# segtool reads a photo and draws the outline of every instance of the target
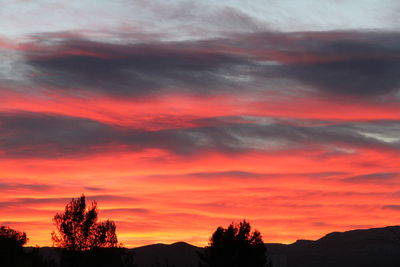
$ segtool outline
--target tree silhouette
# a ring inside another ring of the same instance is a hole
[[[22,263],[21,257],[23,254],[23,250],[22,246],[29,240],[24,232],[20,232],[5,226],[0,226],[0,262],[8,266],[21,266],[23,262]]]
[[[134,266],[133,259],[133,253],[126,249],[118,246],[115,222],[108,220],[101,222],[97,222],[97,203],[93,202],[87,207],[86,200],[83,194],[79,199],[73,199],[67,204],[63,213],[58,213],[54,216],[53,221],[57,228],[58,233],[52,232],[52,240],[56,246],[63,248],[60,252],[60,267],[107,267],[111,266],[116,267]]]
[[[5,226],[1,226],[0,229],[0,247],[1,249],[12,248],[19,248],[26,244],[27,243],[29,239],[27,237],[25,232],[20,232],[18,231]]]
[[[5,226],[0,226],[0,266],[15,267],[41,267],[54,266],[53,263],[45,261],[39,253],[37,249],[33,248],[29,251],[24,251],[23,246],[29,241],[25,232],[21,232]]]
[[[53,231],[52,234],[52,239],[55,245],[71,251],[84,251],[96,248],[116,248],[118,242],[116,232],[116,227],[114,222],[109,220],[102,222],[97,222],[97,203],[93,201],[89,207],[86,206],[85,196],[83,195],[77,199],[73,199],[67,204],[63,213],[58,213],[54,216],[53,221],[57,228],[58,234]]]
[[[202,261],[201,265],[211,267],[267,267],[266,249],[261,234],[257,230],[251,231],[250,223],[249,223],[244,220],[238,224],[231,224],[226,228],[218,227],[211,237],[209,245],[205,249],[205,253],[200,255]]]

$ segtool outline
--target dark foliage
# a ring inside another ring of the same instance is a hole
[[[20,266],[22,262],[21,259],[21,255],[23,255],[23,250],[22,246],[28,241],[28,239],[25,233],[17,231],[8,227],[2,226],[0,229],[0,260],[8,266],[9,265]]]
[[[133,253],[126,249],[118,246],[115,222],[108,220],[101,222],[97,222],[97,202],[92,202],[90,206],[86,206],[86,200],[84,195],[77,199],[73,199],[67,204],[63,213],[57,213],[53,219],[59,233],[52,232],[52,239],[56,246],[63,248],[60,252],[60,267],[128,267],[133,266]]]
[[[90,250],[82,251],[62,250],[60,257],[60,266],[63,267],[134,267],[133,258],[133,252],[131,252],[125,248],[116,248],[95,248]]]
[[[55,245],[62,248],[73,251],[83,251],[98,248],[116,248],[118,244],[115,222],[107,220],[103,222],[97,222],[97,202],[92,202],[90,207],[86,206],[85,196],[83,194],[80,198],[71,200],[71,202],[66,205],[64,213],[57,213],[53,219],[59,233],[52,232],[52,239]]]
[[[252,233],[250,224],[244,220],[238,224],[232,224],[227,227],[229,228],[218,227],[211,237],[209,245],[205,249],[205,253],[200,255],[201,261],[200,265],[210,267],[267,267],[266,249],[260,233],[255,229]]]
[[[8,249],[22,248],[22,246],[27,243],[29,239],[27,237],[25,232],[20,232],[5,226],[1,226],[0,229],[0,249],[5,249],[10,248]]]
[[[23,246],[28,240],[26,233],[15,230],[1,225],[0,230],[0,266],[15,267],[44,267],[53,266],[52,263],[46,262],[38,253],[37,249],[33,249],[28,252],[24,251]]]

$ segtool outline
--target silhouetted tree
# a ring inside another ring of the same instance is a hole
[[[52,239],[55,245],[68,250],[77,251],[83,251],[95,248],[110,248],[117,247],[118,243],[116,232],[115,222],[107,220],[103,222],[97,222],[97,203],[92,201],[91,206],[87,207],[84,194],[81,197],[77,199],[73,199],[67,204],[63,213],[58,213],[54,216],[53,220],[58,230],[58,234],[53,231],[52,234]]]
[[[0,261],[8,266],[16,266],[21,265],[21,255],[23,255],[23,246],[28,240],[26,233],[17,231],[5,226],[0,226]]]
[[[86,200],[84,195],[77,199],[73,199],[67,204],[63,213],[58,213],[54,216],[53,221],[57,228],[58,234],[52,231],[52,240],[56,246],[63,248],[60,255],[60,265],[63,267],[116,267],[133,266],[133,253],[126,249],[118,246],[115,222],[108,220],[101,222],[97,222],[97,202],[92,202],[90,206],[86,206]]]
[[[27,237],[25,232],[20,232],[11,228],[5,226],[1,226],[0,229],[0,247],[1,249],[14,248],[22,248],[22,246],[27,243],[29,239]]]
[[[266,253],[266,249],[260,233],[255,229],[252,233],[250,223],[244,221],[237,224],[231,224],[226,228],[218,227],[211,237],[209,245],[205,249],[204,254],[200,254],[201,262],[201,266],[216,267],[268,267]]]
[[[38,267],[55,266],[51,263],[44,261],[42,256],[40,256],[37,249],[32,249],[28,252],[29,251],[24,251],[23,246],[29,241],[25,232],[20,232],[5,226],[0,226],[0,266],[15,267]]]

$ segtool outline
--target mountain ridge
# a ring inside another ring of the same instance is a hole
[[[269,257],[272,262],[274,267],[390,267],[400,267],[400,226],[395,225],[377,228],[361,229],[339,232],[332,232],[327,234],[316,240],[304,240],[300,239],[290,244],[270,243],[265,243]],[[147,245],[128,249],[136,254],[134,256],[137,267],[161,267],[165,266],[184,267],[197,267],[199,259],[198,254],[203,252],[204,248],[195,246],[185,242],[177,242],[170,244],[166,244],[160,243]],[[44,247],[39,249],[41,254],[47,257],[57,257],[57,248]]]

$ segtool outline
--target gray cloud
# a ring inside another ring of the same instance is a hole
[[[66,204],[70,202],[72,198],[16,198],[11,200],[7,201],[0,202],[0,208],[8,208],[24,206],[30,206],[39,204],[60,204],[61,206]],[[121,201],[129,202],[130,201],[137,201],[138,199],[130,197],[117,196],[113,195],[95,195],[91,196],[86,196],[87,201],[92,201],[92,200],[100,202],[103,201],[111,202],[116,201],[120,202]],[[74,197],[76,198],[80,196]]]
[[[125,214],[143,214],[150,213],[150,210],[141,208],[120,208],[116,209],[104,209],[100,212],[108,214],[117,213],[121,212]]]
[[[280,75],[292,79],[326,93],[337,95],[368,97],[373,97],[399,91],[400,87],[400,34],[396,33],[352,32],[322,32],[313,34],[309,33],[280,34],[276,35],[266,34],[262,37],[255,36],[258,45],[264,39],[266,44],[272,39],[272,44],[264,46],[280,56],[275,59],[280,61],[279,57],[283,58],[283,64],[266,70],[265,74],[272,77]],[[269,58],[274,60],[273,53]]]
[[[270,178],[279,176],[283,175],[287,175],[285,174],[279,174],[261,173],[249,172],[245,171],[233,170],[232,171],[214,172],[202,172],[188,173],[177,175],[153,175],[149,177],[164,178],[178,178],[176,177],[184,178],[191,177],[189,178],[207,179],[224,178],[226,177],[240,179],[265,178]]]
[[[382,172],[378,173],[374,173],[362,175],[353,176],[345,179],[342,181],[359,183],[362,182],[369,182],[374,183],[376,182],[381,183],[390,181],[399,176],[399,173],[391,172]]]
[[[28,64],[39,73],[32,79],[37,83],[66,90],[87,90],[119,96],[129,95],[134,96],[151,94],[163,90],[193,90],[199,93],[209,92],[227,86],[233,88],[237,86],[234,77],[239,71],[246,71],[244,67],[250,64],[250,60],[230,54],[209,50],[199,42],[134,44],[121,45],[100,43],[86,40],[67,40],[58,49],[46,51],[29,56]],[[82,54],[67,54],[72,50],[79,50]]]
[[[226,171],[222,172],[203,172],[191,173],[187,175],[187,176],[199,178],[215,178],[222,177],[237,178],[241,179],[252,178],[263,178],[274,177],[277,175],[271,174],[266,174],[250,172],[240,171]]]
[[[0,191],[7,190],[16,190],[25,189],[35,191],[43,191],[48,190],[54,188],[54,186],[45,184],[28,184],[14,183],[4,182],[0,182]]]
[[[82,188],[86,189],[84,190],[95,191],[104,191],[105,189],[106,188],[94,187],[90,186],[86,186]]]
[[[390,209],[398,211],[400,211],[400,205],[385,205],[384,207],[383,205],[383,209]]]
[[[394,59],[374,58],[353,59],[349,58],[330,62],[325,62],[305,64],[295,64],[283,66],[281,71],[285,73],[288,77],[292,78],[318,89],[336,95],[363,96],[377,96],[387,94],[393,92],[397,92],[400,87],[400,59]]]
[[[27,68],[36,74],[29,79],[38,84],[73,92],[89,91],[116,96],[140,96],[173,90],[195,93],[211,93],[217,90],[267,90],[286,83],[290,80],[312,88],[324,94],[342,96],[373,97],[397,93],[400,87],[400,34],[394,33],[355,32],[290,33],[257,32],[250,34],[233,36],[225,38],[175,42],[160,42],[114,44],[91,41],[76,37],[53,40],[51,38],[36,50],[27,51],[25,55]]]
[[[346,172],[327,172],[305,173],[263,173],[251,172],[235,170],[230,171],[214,172],[200,172],[188,173],[177,175],[154,175],[150,177],[172,178],[181,177],[186,178],[186,177],[203,179],[207,179],[212,178],[212,179],[219,178],[224,178],[226,177],[240,179],[262,179],[277,178],[297,176],[302,176],[319,179],[328,179],[336,177],[340,177],[350,174]]]
[[[106,144],[111,142],[110,136],[111,132],[108,126],[104,125],[93,120],[63,116],[54,116],[37,113],[20,113],[16,114],[2,113],[0,116],[0,124],[3,129],[0,135],[0,149],[7,151],[9,156],[16,156],[21,155],[34,157],[48,155],[52,157],[60,155],[73,154],[75,150],[83,151],[90,147],[94,147],[99,144]]]
[[[29,113],[0,113],[0,124],[5,129],[0,135],[0,148],[6,157],[48,157],[81,156],[116,150],[121,145],[127,149],[135,151],[151,148],[163,149],[179,155],[189,155],[208,150],[218,151],[223,153],[244,152],[249,150],[268,151],[273,151],[299,149],[311,149],[316,146],[328,149],[343,150],[361,147],[395,150],[400,149],[400,140],[393,137],[400,131],[400,121],[386,121],[356,122],[344,124],[332,123],[324,125],[314,124],[295,125],[289,121],[273,120],[266,124],[256,123],[251,120],[240,123],[226,122],[222,119],[219,124],[186,128],[179,128],[150,131],[139,129],[133,129],[104,124],[100,122],[81,118],[47,114]]]

